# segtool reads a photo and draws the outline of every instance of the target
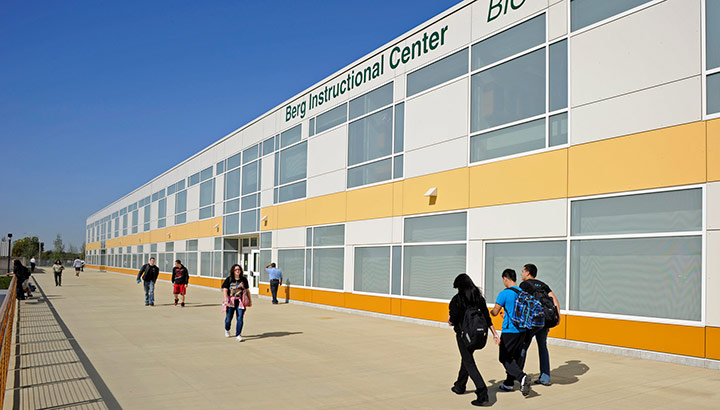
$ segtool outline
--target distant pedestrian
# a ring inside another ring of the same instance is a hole
[[[178,295],[180,295],[182,299],[181,303],[181,307],[185,307],[185,302],[186,290],[189,283],[189,275],[188,271],[185,266],[183,266],[180,260],[176,260],[173,270],[171,279],[173,284],[174,305],[177,306],[178,304]]]
[[[31,273],[35,273],[34,272],[36,265],[36,261],[34,257],[31,257],[30,262],[30,269]]]
[[[242,341],[241,333],[244,322],[245,306],[243,302],[243,297],[249,290],[248,282],[243,273],[243,269],[240,265],[236,264],[230,268],[229,275],[224,281],[221,288],[223,293],[223,309],[226,313],[224,327],[225,325],[225,337],[232,337],[230,331],[233,315],[236,315],[236,328],[235,337],[238,342]]]
[[[60,260],[61,259],[57,259],[54,264],[52,268],[54,273],[55,283],[56,286],[61,286],[62,276],[62,271],[65,269]]]
[[[23,265],[17,258],[13,262],[13,273],[16,279],[16,295],[17,299],[22,300],[26,299],[27,284],[29,280],[30,274],[28,268]],[[33,296],[30,293],[29,297]]]
[[[73,266],[75,270],[76,274],[78,277],[82,267],[82,263],[80,259],[78,258],[76,258],[73,262]]]
[[[487,304],[482,294],[468,275],[463,273],[457,276],[454,281],[453,286],[457,290],[457,294],[453,297],[449,305],[449,311],[448,324],[454,328],[458,347],[461,357],[461,364],[457,379],[451,389],[455,394],[465,394],[468,377],[472,379],[476,387],[475,391],[477,398],[470,403],[477,406],[486,405],[489,400],[487,387],[477,367],[472,353],[479,348],[462,339],[462,331],[467,310],[473,309],[481,313],[487,328],[492,332],[495,343],[499,344],[500,339],[493,325],[487,308]]]
[[[82,258],[81,261],[81,272],[84,272],[85,261]]]
[[[154,289],[159,273],[159,268],[155,264],[155,258],[151,257],[148,262],[142,266],[137,276],[137,283],[140,283],[141,279],[143,280],[143,285],[145,293],[145,306],[154,306]]]
[[[275,263],[271,263],[264,268],[269,275],[270,285],[272,296],[272,304],[278,304],[277,295],[278,287],[282,285],[283,276],[281,270],[277,268]]]

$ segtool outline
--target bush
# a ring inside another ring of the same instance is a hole
[[[0,289],[8,289],[11,281],[12,280],[12,276],[0,276]]]

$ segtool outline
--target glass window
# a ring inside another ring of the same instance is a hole
[[[239,233],[239,214],[235,213],[236,214],[225,215],[223,221],[223,234],[235,234]]]
[[[471,137],[471,162],[480,161],[544,148],[546,144],[545,129],[545,118],[536,120],[489,132]]]
[[[241,153],[237,153],[227,159],[227,170],[230,170],[235,168],[241,165]]]
[[[391,290],[392,294],[399,295],[401,294],[402,262],[402,246],[392,246],[392,288]]]
[[[198,252],[187,252],[185,256],[185,262],[183,263],[186,268],[191,275],[198,275]]]
[[[216,164],[216,174],[219,175],[223,173],[225,169],[225,162],[223,161],[221,161]]]
[[[406,243],[451,241],[466,240],[467,220],[467,215],[465,212],[457,213],[406,218],[405,223],[404,239]]]
[[[200,182],[200,174],[198,171],[198,173],[191,175],[188,179],[188,187],[192,186]]]
[[[241,169],[236,169],[229,172],[225,175],[225,199],[232,199],[240,196],[241,176]]]
[[[176,185],[174,184],[167,187],[167,194],[168,196],[176,192]]]
[[[158,220],[158,228],[162,228],[166,227],[166,219],[164,218]]]
[[[203,182],[200,186],[200,201],[199,206],[201,207],[209,205],[214,202],[214,180],[210,180]]]
[[[240,250],[240,244],[238,239],[224,239],[223,242],[223,249],[226,250],[232,250],[236,251]]]
[[[272,232],[262,232],[260,236],[260,248],[271,248],[272,246]],[[263,265],[261,266],[266,266],[267,264]]]
[[[223,262],[224,270],[229,272],[230,269],[233,265],[238,263],[238,253],[236,252],[224,252],[222,253],[223,257]]]
[[[212,276],[212,272],[213,252],[201,252],[200,261],[200,275],[205,276]]]
[[[391,179],[392,167],[392,160],[390,158],[383,160],[348,169],[347,180],[347,184],[348,188],[370,184]]]
[[[264,267],[268,265],[272,262],[271,258],[272,254],[272,250],[260,250],[260,282],[269,282],[269,276],[266,271]]]
[[[222,260],[222,252],[213,252],[213,276],[215,277],[219,277],[221,278],[226,276],[225,272],[223,271]]]
[[[438,245],[404,246],[403,294],[409,296],[424,297],[438,299],[451,299],[456,292],[451,286],[437,286],[441,283],[451,284],[458,274],[466,271],[466,244],[454,244],[450,245]]]
[[[243,164],[245,164],[258,158],[259,156],[259,145],[255,145],[243,151]]]
[[[254,210],[242,212],[241,217],[241,232],[245,233],[248,232],[254,232],[258,231],[257,225],[258,223],[258,210],[256,209]]]
[[[318,227],[314,228],[313,243],[314,246],[332,246],[337,245],[341,246],[344,245],[344,225],[335,225],[331,226]]]
[[[568,67],[567,40],[563,40],[549,46],[549,95],[550,111],[553,111],[568,107]]]
[[[204,181],[210,178],[212,178],[213,174],[213,171],[212,166],[201,171],[200,176],[201,181]]]
[[[548,285],[558,299],[561,309],[565,309],[567,253],[567,241],[546,241],[524,242],[492,243],[486,244],[485,259],[485,286],[484,293],[487,301],[492,304],[498,293],[504,289],[501,273],[506,268],[514,269],[520,282],[523,265],[530,263],[535,264],[538,269],[537,278]]]
[[[473,45],[471,49],[472,59],[472,71],[481,68],[544,43],[546,38],[545,13],[531,19],[492,36]]]
[[[403,176],[403,155],[399,155],[394,157],[393,162],[393,178],[402,178]]]
[[[571,205],[571,235],[587,235],[610,234],[697,231],[702,230],[702,193],[701,188],[694,189],[642,194],[574,201]]]
[[[300,141],[301,139],[301,126],[300,124],[280,134],[281,148],[283,148]]]
[[[308,248],[307,250],[306,248],[305,258],[306,262],[305,267],[305,283],[309,285],[312,283],[312,249]]]
[[[156,202],[158,199],[158,192],[156,192],[152,194],[152,202]]]
[[[701,282],[702,262],[702,240],[700,236],[676,237],[627,239],[608,239],[571,241],[570,284],[570,308],[577,311],[622,314],[647,317],[657,317],[686,320],[701,320],[702,286]],[[631,286],[632,282],[642,286]]]
[[[279,184],[283,184],[306,178],[307,160],[307,143],[305,142],[281,151],[279,163]]]
[[[199,219],[205,219],[210,218],[214,216],[214,207],[213,205],[202,208],[200,208],[199,213]]]
[[[196,239],[194,240],[187,240],[186,243],[186,250],[189,251],[197,251],[198,249],[198,240]]]
[[[267,139],[263,142],[263,155],[267,155],[273,153],[274,151],[274,138],[272,137]]]
[[[553,146],[560,145],[568,143],[568,116],[567,112],[565,112],[560,114],[554,115],[550,117],[549,128],[549,146]]]
[[[298,183],[287,185],[279,188],[278,199],[279,202],[284,202],[305,197],[306,195],[306,180]]]
[[[546,109],[545,79],[545,49],[541,49],[473,75],[471,82],[471,131],[475,132],[545,113]]]
[[[310,247],[311,245],[312,247],[312,228],[306,228],[306,246]]]
[[[158,244],[151,244],[151,248],[150,248],[152,253],[157,253],[158,248],[157,245]],[[123,249],[119,248],[120,251]]]
[[[214,250],[222,250],[223,240],[223,239],[219,237],[215,237],[217,238],[214,238]]]
[[[321,248],[313,250],[312,281],[312,286],[317,287],[343,290],[344,268],[344,248]]]
[[[394,139],[394,153],[398,153],[404,151],[404,103],[401,103],[395,106],[395,112]]]
[[[176,185],[176,191],[180,191],[185,189],[185,179],[181,179],[183,180],[178,181]]]
[[[391,107],[351,123],[349,127],[348,146],[348,165],[353,165],[384,156],[392,154],[392,108]]]
[[[593,0],[571,0],[571,23],[572,31],[574,31],[598,22],[636,7],[649,2],[653,0],[605,0],[601,1]]]
[[[238,199],[237,199],[225,202],[224,207],[224,212],[225,214],[230,213],[237,212],[240,210],[239,205],[240,207],[240,203]]]
[[[259,190],[258,177],[258,162],[253,162],[253,163],[243,166],[242,171],[242,193],[243,195],[258,191]]]
[[[184,212],[187,210],[187,191],[181,191],[176,194],[175,199],[175,214],[179,213]]]
[[[242,198],[242,203],[241,205],[243,210],[245,210],[258,207],[258,203],[259,195],[257,194],[251,194],[253,195],[249,195]]]
[[[720,72],[712,75],[707,76],[707,115],[712,114],[720,112]]]
[[[283,272],[284,284],[300,286],[304,285],[304,268],[305,262],[304,257],[305,253],[304,249],[284,249],[278,251],[278,260],[277,267]]]
[[[186,214],[184,213],[180,213],[182,214],[177,214],[175,217],[175,223],[176,225],[180,224],[184,224],[186,221]]]
[[[453,79],[458,77],[468,72],[468,49],[466,48],[411,73],[407,77],[407,95],[408,97]]]
[[[309,136],[311,136],[315,135],[315,118],[311,118],[309,121]]]
[[[391,251],[389,246],[383,246],[381,247],[375,247],[355,248],[354,267],[354,291],[389,294],[390,290],[390,277]]]
[[[316,127],[316,133],[320,133],[326,130],[330,129],[347,121],[347,104],[343,104],[317,116],[315,125]]]
[[[720,67],[720,1],[714,0],[706,0],[706,7],[706,67],[708,70]],[[716,95],[720,95],[720,88],[716,88]]]
[[[393,102],[393,83],[391,82],[385,85],[367,93],[351,100],[349,107],[349,116],[351,120],[390,104]]]

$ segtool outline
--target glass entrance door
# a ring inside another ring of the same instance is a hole
[[[253,294],[258,294],[258,286],[260,273],[259,260],[259,250],[253,249],[246,249],[242,255],[242,263],[243,269],[247,277],[250,288]]]

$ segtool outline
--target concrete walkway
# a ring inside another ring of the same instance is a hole
[[[157,283],[155,307],[145,307],[142,288],[131,276],[87,270],[78,278],[70,271],[64,275],[62,287],[55,287],[51,273],[34,276],[76,341],[120,406],[125,409],[233,409],[240,408],[305,409],[468,409],[474,394],[458,396],[449,391],[460,363],[452,330],[350,314],[294,304],[271,305],[268,299],[257,299],[246,315],[242,344],[224,336],[220,291],[190,286],[186,308],[173,307],[170,283]],[[497,348],[490,344],[475,357],[490,390],[490,400],[494,408],[694,409],[715,408],[720,401],[720,372],[550,345],[553,386],[534,386],[530,397],[524,398],[519,391],[504,394],[497,389],[505,374],[497,359]],[[526,368],[534,377],[538,374],[537,349],[532,346]],[[5,408],[11,408],[13,394],[8,392]]]

